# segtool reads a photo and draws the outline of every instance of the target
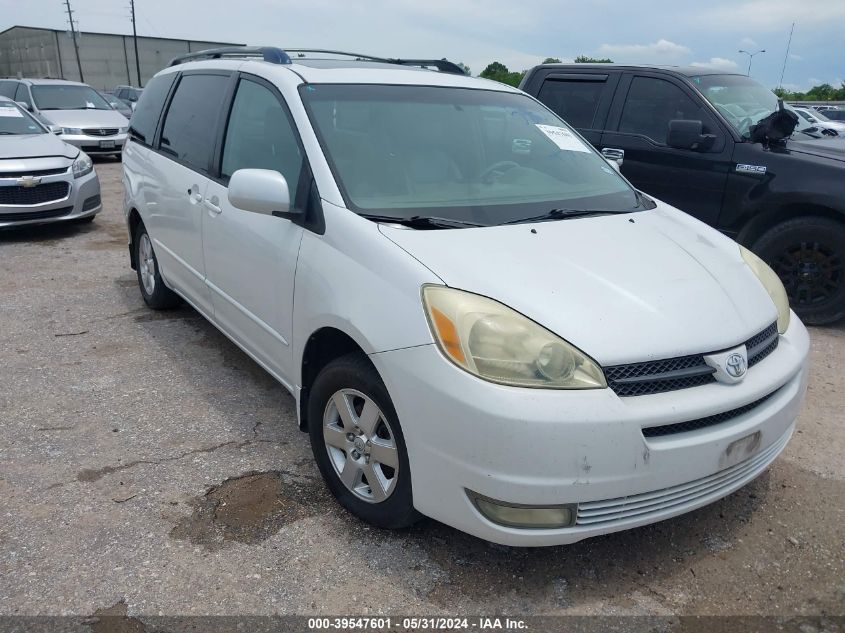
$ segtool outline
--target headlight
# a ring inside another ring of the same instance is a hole
[[[128,132],[129,128],[127,127],[122,127],[118,129],[118,133],[121,134],[125,134]]]
[[[83,133],[81,128],[63,127],[62,128],[62,132],[63,134],[72,135],[82,135]]]
[[[80,151],[72,166],[73,173],[75,178],[80,178],[90,173],[93,169],[93,163],[90,157],[82,151]]]
[[[759,257],[749,250],[740,245],[740,251],[743,259],[759,279],[774,303],[778,311],[777,327],[780,334],[784,334],[789,326],[790,318],[790,310],[788,297],[782,282],[774,271]]]
[[[533,321],[504,305],[486,297],[442,286],[423,286],[423,301],[433,335],[442,352],[454,363],[472,374],[489,381],[513,386],[558,389],[582,389],[603,388],[607,386],[603,373],[598,364],[579,350]]]

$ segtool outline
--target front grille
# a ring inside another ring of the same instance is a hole
[[[85,135],[92,136],[103,137],[108,136],[112,136],[118,134],[118,128],[86,128],[81,130]]]
[[[666,359],[606,367],[604,371],[609,387],[619,396],[635,396],[659,393],[689,388],[715,382],[714,369],[705,363],[703,354],[699,354]],[[748,354],[748,364],[749,368],[762,360],[776,349],[779,339],[776,323],[771,325],[745,342]]]
[[[25,176],[37,177],[61,174],[66,173],[69,167],[63,167],[61,168],[39,170],[22,171],[10,172],[0,172],[0,178],[19,178]]]
[[[762,473],[784,448],[791,434],[787,432],[773,444],[753,457],[717,473],[682,484],[654,491],[606,500],[579,503],[576,518],[576,526],[609,526],[652,518],[656,520],[674,510],[687,509],[719,498]]]
[[[773,396],[778,390],[746,405],[727,411],[698,419],[689,421],[659,426],[643,428],[642,433],[647,438],[657,437],[662,436],[686,432],[719,424],[731,420],[752,410]]]
[[[0,222],[22,221],[44,219],[55,218],[64,216],[70,214],[73,210],[73,206],[63,207],[63,208],[39,211],[5,213],[0,210]]]
[[[23,187],[18,185],[8,186],[0,186],[0,205],[33,205],[47,203],[57,201],[67,197],[69,190],[69,183],[65,181],[54,182],[42,184],[31,187]]]

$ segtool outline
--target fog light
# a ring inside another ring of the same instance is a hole
[[[533,529],[549,529],[567,527],[574,523],[576,509],[576,505],[537,506],[505,503],[468,491],[469,496],[481,514],[490,521],[503,526]]]

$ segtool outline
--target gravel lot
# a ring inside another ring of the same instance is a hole
[[[240,350],[190,308],[155,314],[144,307],[128,259],[121,205],[120,163],[98,161],[106,208],[91,225],[43,227],[0,233],[0,500],[0,614],[89,614],[124,603],[130,614],[505,614],[762,614],[815,616],[845,614],[845,374],[845,324],[811,330],[813,370],[808,398],[797,433],[783,456],[760,479],[726,499],[675,520],[566,547],[528,550],[493,546],[429,520],[398,534],[371,529],[340,510],[326,492],[313,462],[307,436],[296,429],[293,399]]]

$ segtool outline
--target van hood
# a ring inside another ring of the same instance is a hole
[[[759,280],[745,263],[735,242],[687,215],[661,202],[656,209],[642,212],[506,226],[442,230],[415,230],[390,224],[380,224],[381,232],[437,275],[446,285],[490,297],[516,310],[564,338],[605,366],[716,351],[736,346],[776,321],[777,310]]]
[[[41,134],[0,136],[0,160],[27,158],[49,157],[58,156],[70,159],[74,158],[80,153],[78,149],[66,143],[54,134],[45,133]]]
[[[128,127],[128,119],[115,110],[88,109],[86,110],[49,110],[40,112],[40,116],[51,124],[66,127],[84,128],[115,127]]]

